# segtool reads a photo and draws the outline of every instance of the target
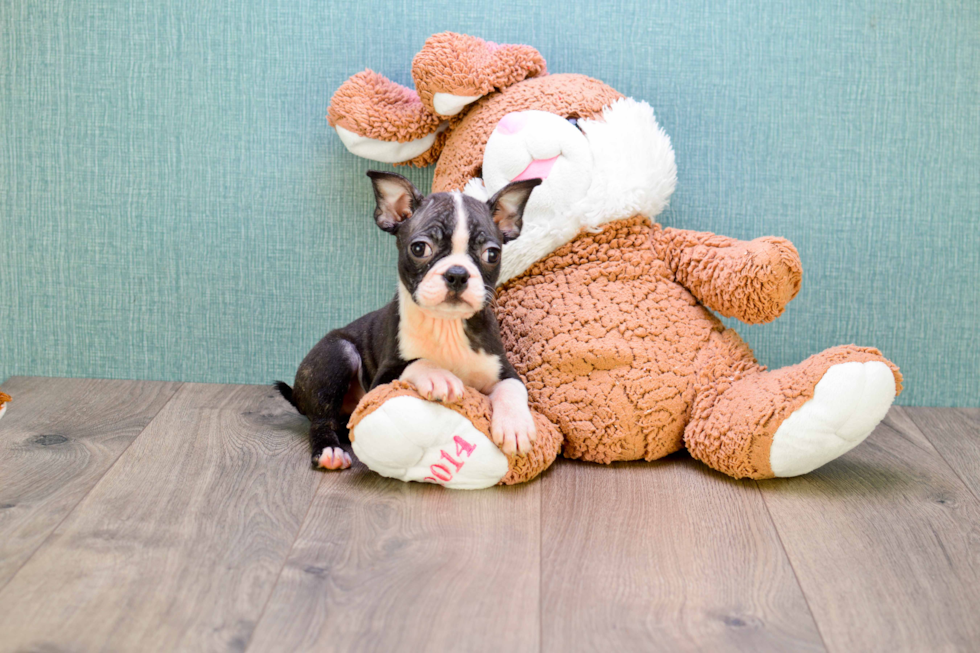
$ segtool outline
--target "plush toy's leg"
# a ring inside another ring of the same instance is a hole
[[[424,400],[409,383],[396,381],[375,389],[363,398],[352,416],[349,425],[353,450],[360,461],[379,474],[405,481],[432,482],[456,489],[477,489],[499,484],[512,484],[526,481],[536,476],[553,462],[561,446],[561,438],[556,428],[541,415],[534,414],[538,436],[527,456],[505,455],[490,439],[491,410],[489,398],[468,387],[462,401],[446,404]]]
[[[901,376],[897,368],[872,347],[840,346],[817,354],[797,365],[771,371],[755,366],[745,366],[733,375],[717,376],[706,386],[699,389],[691,419],[685,431],[685,443],[692,455],[715,469],[738,478],[745,477],[758,479],[794,476],[807,473],[845,453],[862,442],[884,417],[901,387]]]

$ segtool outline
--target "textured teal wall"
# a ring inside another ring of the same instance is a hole
[[[658,2],[444,1],[170,0],[165,2],[5,0],[0,5],[0,380],[14,374],[89,376],[258,383],[291,376],[299,360],[324,332],[384,303],[394,290],[393,245],[370,221],[371,196],[363,171],[372,164],[349,155],[323,119],[331,94],[346,77],[368,66],[409,84],[411,59],[429,33],[452,29],[503,42],[533,43],[555,72],[585,72],[654,105],[677,150],[679,188],[662,222],[744,238],[776,233],[794,241],[806,266],[802,293],[775,324],[740,329],[765,364],[782,366],[839,343],[875,344],[902,367],[907,379],[906,404],[978,405],[980,394],[980,3],[854,0],[823,2]],[[432,170],[409,173],[421,187],[428,188]]]

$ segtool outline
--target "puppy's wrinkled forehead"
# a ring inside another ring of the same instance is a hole
[[[465,253],[470,249],[471,243],[500,242],[499,233],[486,204],[459,192],[434,193],[425,198],[412,218],[398,234],[399,241],[406,243],[423,236],[443,242],[447,246],[442,253]]]

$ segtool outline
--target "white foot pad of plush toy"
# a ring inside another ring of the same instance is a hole
[[[473,426],[470,421],[458,413],[437,403],[408,396],[400,396],[389,400],[361,420],[354,429],[352,447],[359,460],[380,475],[407,481],[431,482],[455,489],[480,489],[496,485],[508,472],[508,460],[493,442]]]
[[[831,366],[817,384],[812,398],[795,411],[780,425],[773,438],[770,453],[771,468],[776,477],[791,477],[807,473],[851,450],[865,439],[885,416],[896,395],[896,386],[892,370],[881,361],[849,362]]]

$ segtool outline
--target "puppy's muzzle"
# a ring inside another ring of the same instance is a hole
[[[452,292],[458,294],[466,290],[470,275],[466,268],[457,265],[449,268],[443,275],[448,288]]]

